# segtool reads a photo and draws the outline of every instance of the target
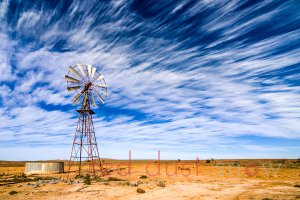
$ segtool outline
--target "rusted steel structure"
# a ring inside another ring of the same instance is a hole
[[[82,65],[78,64],[78,65],[74,67],[70,66],[68,75],[64,76],[68,84],[68,91],[77,91],[77,94],[74,99],[73,102],[74,105],[81,101],[80,109],[76,110],[79,114],[72,147],[69,164],[68,171],[68,178],[70,173],[72,165],[76,167],[78,171],[78,175],[89,173],[92,176],[98,175],[102,175],[103,173],[102,167],[97,144],[94,127],[93,120],[93,116],[95,113],[91,108],[91,106],[96,107],[96,102],[94,97],[95,95],[99,99],[100,103],[104,103],[107,96],[107,86],[103,75],[97,73],[95,68],[90,65]],[[89,166],[87,168],[83,167],[87,165]],[[78,69],[80,73],[77,71]]]

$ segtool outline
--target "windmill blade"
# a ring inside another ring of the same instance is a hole
[[[104,101],[100,95],[97,91],[98,90],[93,90],[96,92],[96,96],[100,99],[101,103],[104,104]]]
[[[92,66],[91,65],[87,65],[88,72],[88,76],[92,76],[91,75]]]
[[[108,96],[108,93],[105,92],[101,90],[99,90],[103,95]]]
[[[96,71],[96,68],[94,67],[92,68],[91,77],[93,78]]]
[[[74,68],[70,66],[69,68],[70,72],[71,72],[75,75],[80,79],[82,78],[82,77]]]
[[[96,90],[99,92],[100,92],[107,97],[108,95],[108,93],[101,90]],[[93,87],[94,91],[95,90],[97,89]]]
[[[87,76],[86,75],[82,66],[82,64],[77,64],[78,69],[80,70],[83,76]]]
[[[80,81],[74,78],[67,75],[65,75],[65,79],[70,82],[77,83],[81,82]]]
[[[67,87],[68,92],[70,92],[81,88],[81,86],[75,86],[71,87]]]
[[[93,106],[96,107],[98,106],[96,105],[93,93],[91,93],[91,101]]]
[[[94,85],[102,88],[107,88],[107,85],[104,84],[100,84],[94,83]]]
[[[103,79],[104,77],[104,76],[100,74],[96,80],[96,81],[99,80]]]
[[[79,99],[79,97],[83,94],[81,93],[80,93],[76,95],[73,102],[73,105],[76,105]]]

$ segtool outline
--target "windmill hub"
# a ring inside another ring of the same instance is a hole
[[[85,84],[84,91],[87,91],[92,84],[90,81],[89,83]]]

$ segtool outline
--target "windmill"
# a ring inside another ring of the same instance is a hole
[[[78,173],[80,176],[83,172],[83,166],[87,164],[89,166],[88,171],[91,176],[95,176],[97,167],[102,173],[102,167],[99,155],[93,122],[93,117],[92,117],[95,112],[91,109],[92,107],[97,108],[96,101],[103,104],[108,94],[107,91],[107,86],[105,81],[104,76],[97,72],[96,68],[90,65],[84,65],[78,64],[74,67],[70,66],[69,69],[68,74],[64,76],[67,83],[67,90],[70,92],[75,92],[77,93],[73,101],[74,106],[80,102],[80,108],[76,110],[79,114],[76,128],[70,157],[68,173],[68,178],[72,165],[75,164],[78,166]]]

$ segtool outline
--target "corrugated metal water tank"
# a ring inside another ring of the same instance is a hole
[[[25,174],[48,174],[59,173],[63,173],[64,171],[64,163],[62,162],[27,162],[25,166]]]

